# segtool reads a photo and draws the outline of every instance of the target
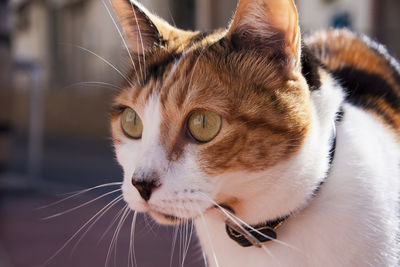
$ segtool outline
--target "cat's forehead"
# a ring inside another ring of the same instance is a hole
[[[213,109],[217,112],[224,113],[240,107],[244,97],[265,95],[269,97],[274,94],[276,90],[284,87],[287,80],[280,64],[272,59],[267,59],[247,51],[236,51],[221,39],[216,39],[216,35],[208,35],[212,37],[203,37],[184,50],[163,51],[160,55],[153,55],[141,69],[145,75],[141,75],[142,79],[134,86],[126,86],[115,100],[129,106],[133,105],[139,109],[143,108],[151,95],[157,94],[164,109],[172,105],[180,109],[192,109],[196,108]],[[137,77],[138,67],[131,69],[131,79]]]
[[[143,68],[146,72],[144,78],[133,86],[127,84],[116,98],[116,102],[126,105],[140,108],[144,107],[152,95],[157,95],[163,107],[167,107],[171,103],[181,108],[189,104],[198,105],[207,105],[215,99],[220,98],[219,94],[213,95],[211,91],[215,91],[223,86],[221,82],[212,72],[210,65],[205,63],[200,52],[195,52],[178,54],[174,53],[154,64],[149,64]]]

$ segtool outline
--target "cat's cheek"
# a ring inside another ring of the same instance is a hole
[[[147,205],[146,204],[140,196],[138,192],[131,184],[124,181],[124,182],[121,189],[122,189],[122,193],[124,201],[126,202],[129,208],[138,212],[140,212],[144,213],[148,211]]]
[[[121,145],[115,146],[115,154],[117,161],[123,169],[125,173],[128,166],[134,165],[135,160],[136,162],[136,157],[135,153],[132,153],[132,151],[137,151],[138,147],[128,141],[124,141],[123,145]]]

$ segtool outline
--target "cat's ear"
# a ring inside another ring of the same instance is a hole
[[[160,19],[155,17],[140,4],[133,0],[111,0],[111,3],[119,19],[126,36],[127,42],[130,49],[133,53],[143,54],[153,50],[155,46],[160,45],[162,41],[162,36],[160,32],[157,28],[156,24]]]
[[[236,48],[255,49],[267,55],[279,55],[284,56],[286,60],[297,65],[299,63],[301,40],[301,36],[298,24],[298,15],[296,7],[293,0],[240,0],[233,20],[229,29],[227,37],[230,38]]]

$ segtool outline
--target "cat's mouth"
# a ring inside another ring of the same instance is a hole
[[[149,211],[149,213],[155,220],[160,222],[161,223],[174,225],[183,223],[184,219],[176,216],[156,211]]]
[[[169,225],[175,225],[184,223],[185,219],[187,221],[188,219],[183,218],[173,215],[161,212],[159,211],[151,210],[147,212],[159,223]]]
[[[200,216],[200,214],[194,215],[196,216],[191,216],[190,218],[186,217],[185,218],[176,216],[177,215],[168,214],[158,210],[154,209],[151,209],[147,212],[158,222],[164,224],[171,225],[175,225],[184,223],[184,222],[189,220],[193,220]],[[218,209],[222,208],[228,210],[229,212],[233,212],[232,208],[225,204],[221,204],[217,205],[214,205],[209,207],[201,213],[205,213],[211,210]]]

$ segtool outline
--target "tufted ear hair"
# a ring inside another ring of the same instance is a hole
[[[298,15],[296,7],[293,0],[240,0],[233,20],[228,31],[227,36],[232,42],[237,49],[254,49],[267,56],[272,56],[287,61],[287,63],[298,66],[300,61],[301,36],[298,24]]]
[[[126,36],[128,45],[131,51],[135,53],[144,54],[153,50],[158,45],[162,44],[162,35],[156,26],[157,22],[161,23],[161,20],[153,15],[135,0],[111,0],[111,3],[120,21]]]

